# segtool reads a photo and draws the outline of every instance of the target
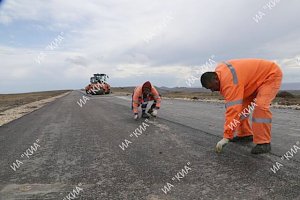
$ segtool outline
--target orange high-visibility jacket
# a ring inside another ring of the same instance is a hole
[[[242,111],[242,107],[243,99],[249,98],[251,96],[256,96],[256,91],[264,82],[268,77],[278,71],[278,66],[273,62],[265,60],[259,59],[240,59],[236,60],[230,60],[226,62],[220,64],[216,67],[215,71],[217,74],[220,81],[220,93],[225,99],[226,105],[225,103],[226,112],[225,116],[224,133],[224,138],[230,139],[233,137],[234,129],[232,130],[228,125],[235,120],[239,120],[239,115]]]
[[[138,108],[140,104],[144,102],[142,91],[142,86],[144,85],[140,85],[135,88],[132,99],[132,103],[133,111],[134,113],[138,113]],[[151,85],[151,91],[149,95],[149,98],[145,101],[149,101],[154,100],[156,101],[156,107],[160,108],[161,100],[161,98],[158,92],[155,88],[155,87]]]

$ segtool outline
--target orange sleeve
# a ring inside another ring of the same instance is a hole
[[[156,107],[159,108],[160,108],[161,100],[161,98],[158,92],[155,88],[156,87],[152,87],[151,92],[153,95],[153,97],[156,102]]]
[[[132,105],[133,111],[134,113],[138,113],[138,108],[140,103],[139,101],[139,97],[142,96],[142,92],[141,87],[137,87],[134,91],[134,93],[132,99]]]
[[[235,130],[240,123],[240,116],[239,116],[242,111],[243,98],[244,94],[244,86],[240,85],[230,85],[226,87],[225,87],[222,92],[225,99],[225,105],[226,111],[225,115],[224,132],[224,138],[232,139],[233,138],[233,134]]]

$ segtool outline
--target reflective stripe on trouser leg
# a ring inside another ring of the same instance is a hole
[[[253,142],[257,144],[270,143],[271,139],[271,128],[272,114],[270,110],[269,109],[265,110],[265,109],[258,106],[257,106],[254,111],[252,121],[252,126],[254,138]]]

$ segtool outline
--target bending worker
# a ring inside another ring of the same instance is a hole
[[[146,112],[147,104],[148,106],[148,101],[150,101],[154,100],[154,102],[151,107],[148,111],[149,114],[155,117],[157,114],[157,110],[160,108],[161,98],[157,90],[152,85],[149,81],[148,81],[143,84],[144,85],[138,86],[136,87],[133,93],[132,98],[132,109],[134,113],[134,119],[138,119],[138,108],[141,104],[142,112],[142,118],[149,118],[149,116]]]
[[[247,142],[252,141],[256,144],[250,152],[254,154],[268,153],[271,149],[271,132],[272,114],[270,110],[270,105],[280,88],[282,79],[282,72],[278,65],[271,61],[259,59],[241,59],[237,60],[232,60],[220,64],[216,67],[215,72],[206,72],[201,77],[201,82],[202,86],[213,91],[220,91],[220,93],[225,99],[226,104],[225,105],[226,110],[223,139],[217,143],[216,150],[217,152],[221,152],[223,147],[230,141],[233,142]],[[252,118],[252,128],[250,127],[248,109],[250,105],[255,105],[255,106]],[[238,132],[236,137],[234,137],[234,131],[237,130]]]

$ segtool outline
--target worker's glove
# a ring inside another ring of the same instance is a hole
[[[134,113],[134,119],[137,120],[138,118],[138,113]]]
[[[216,152],[220,153],[225,145],[229,142],[229,139],[225,138],[224,138],[218,142],[216,146]]]

